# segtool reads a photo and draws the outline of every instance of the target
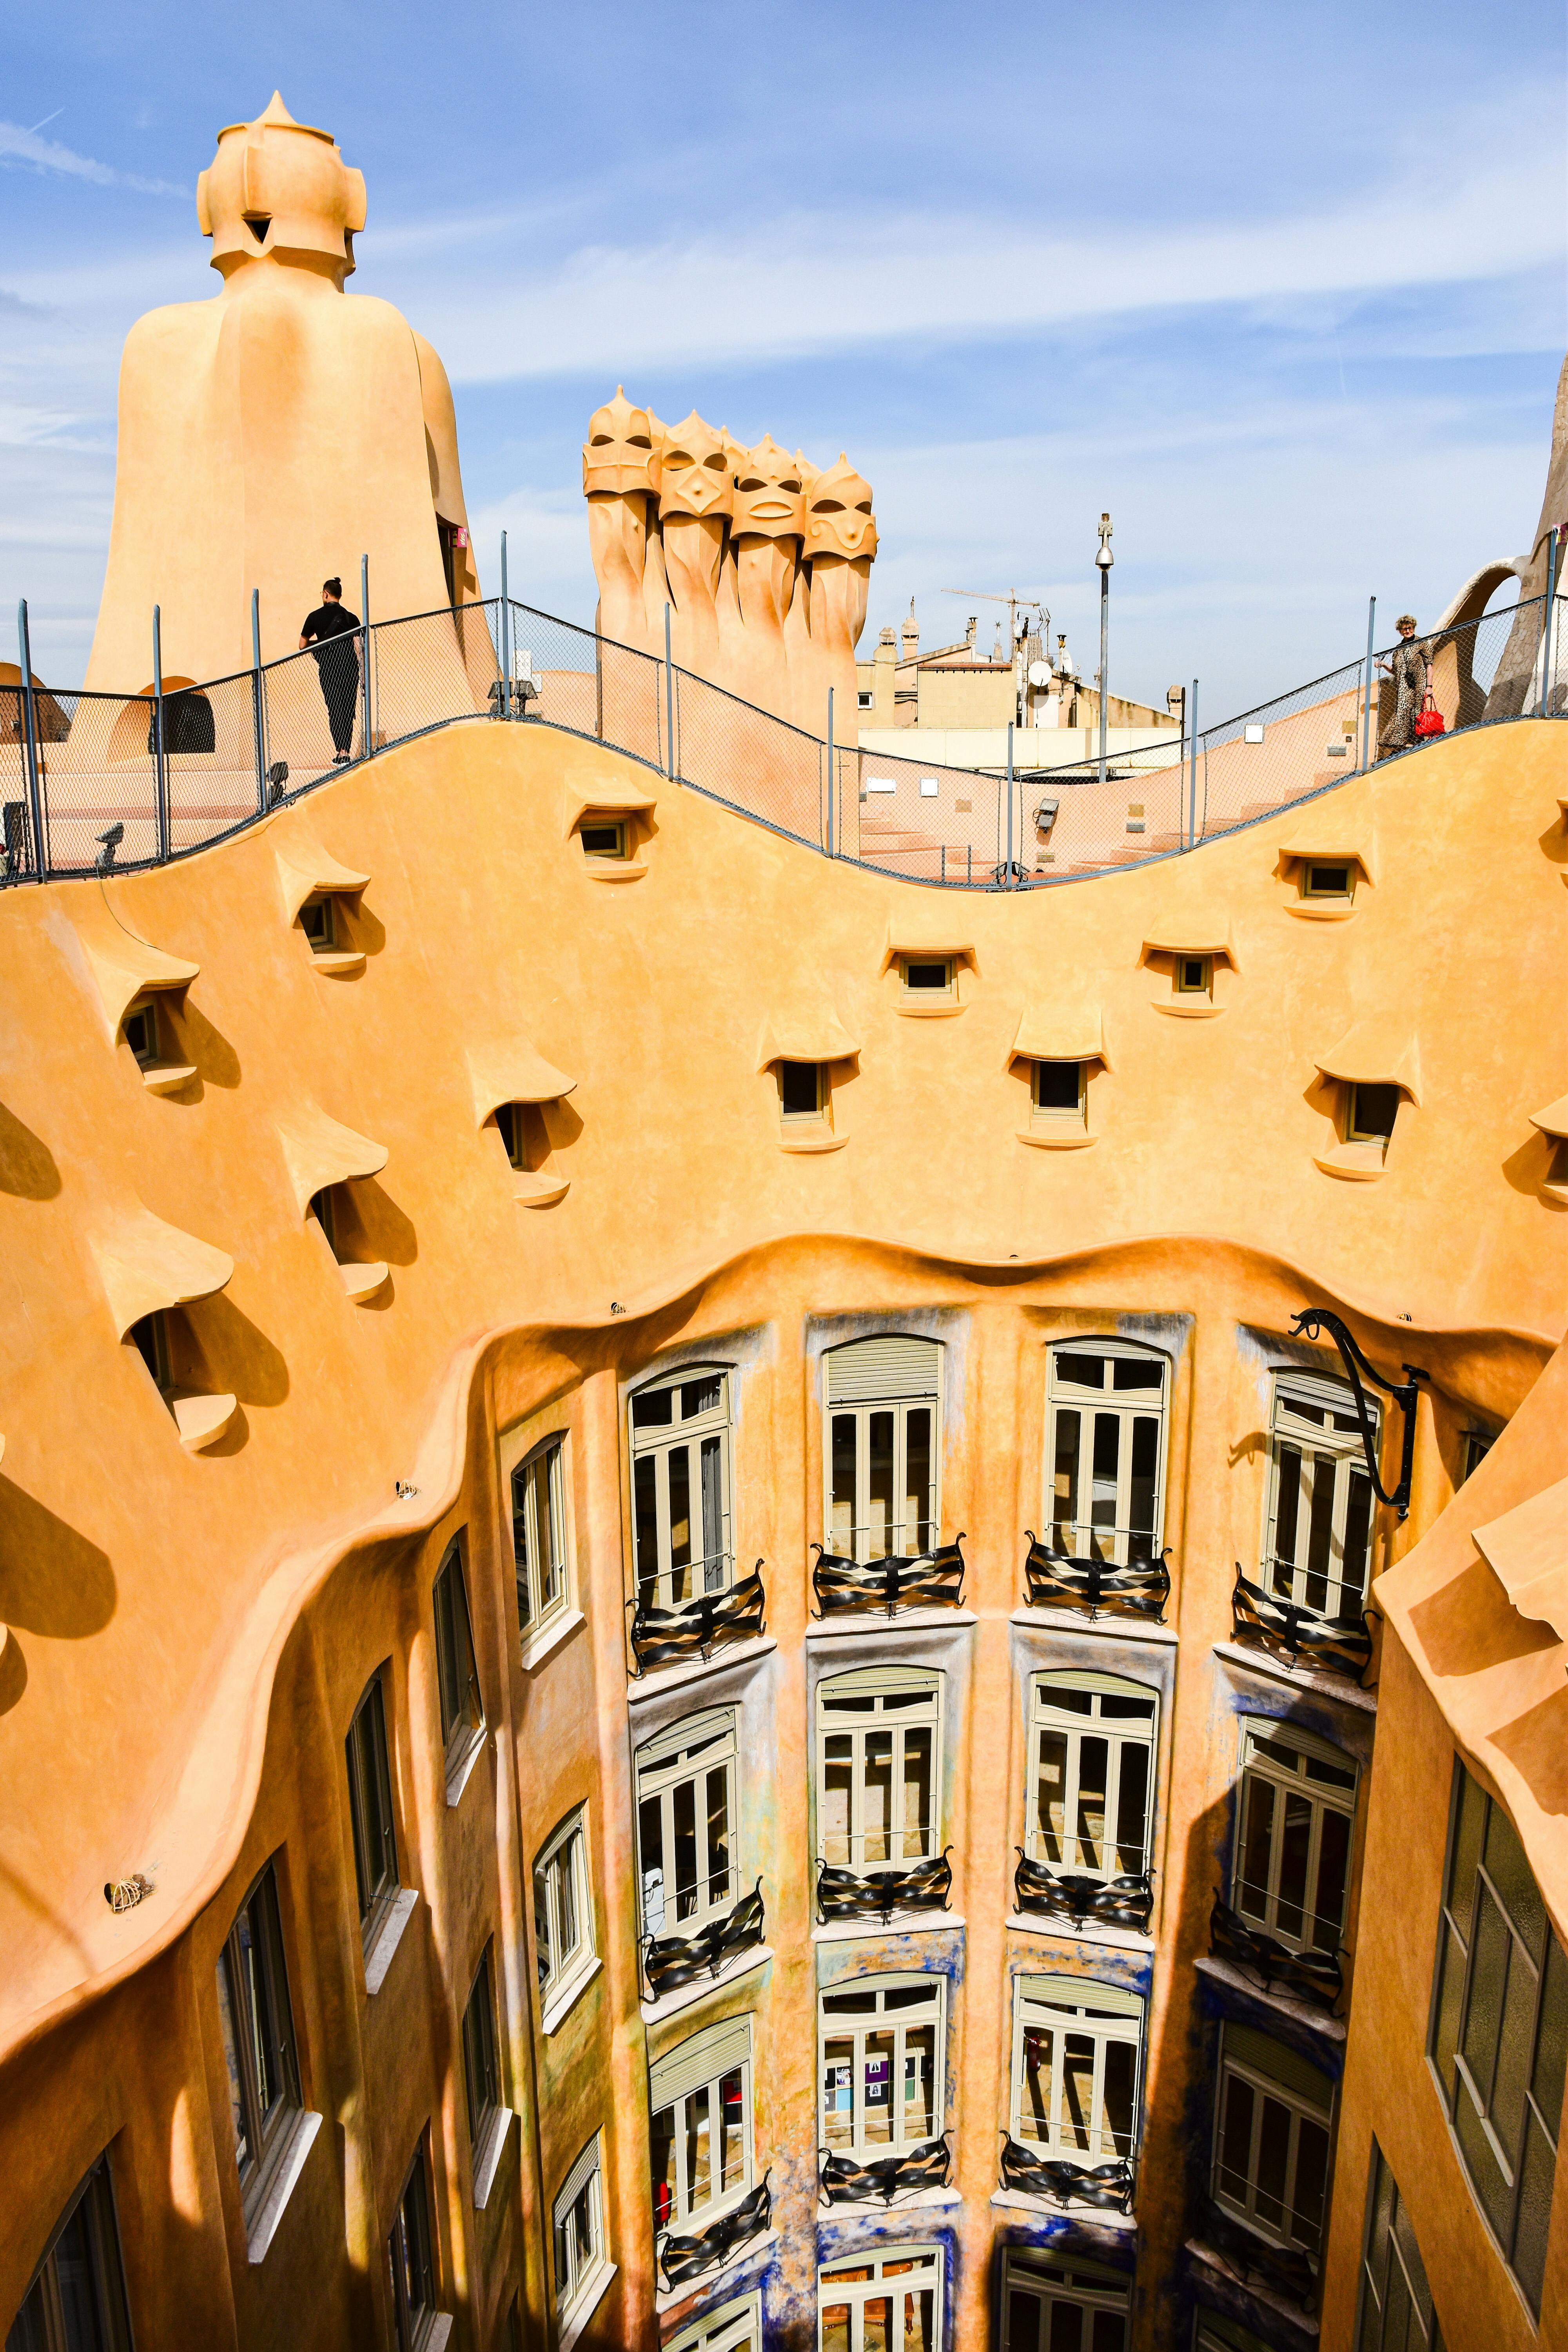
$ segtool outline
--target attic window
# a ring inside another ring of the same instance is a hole
[[[584,856],[622,860],[628,856],[627,828],[625,820],[584,820],[579,828]]]
[[[142,998],[133,1004],[125,1016],[123,1034],[136,1061],[142,1069],[156,1064],[160,1057],[159,1024],[155,1000],[150,996]]]
[[[1345,1141],[1354,1143],[1370,1143],[1381,1146],[1385,1154],[1393,1134],[1401,1096],[1398,1087],[1388,1084],[1351,1083],[1346,1088]]]
[[[308,1213],[313,1215],[338,1265],[345,1292],[356,1303],[372,1297],[386,1285],[389,1270],[385,1262],[357,1259],[344,1255],[347,1249],[366,1240],[353,1195],[346,1182],[325,1186],[310,1197]]]
[[[1309,859],[1302,862],[1300,879],[1300,892],[1303,898],[1350,901],[1354,898],[1354,866],[1349,861],[1330,861]]]
[[[1032,1117],[1037,1125],[1084,1128],[1087,1124],[1086,1066],[1079,1061],[1037,1060],[1033,1065]]]
[[[331,895],[316,894],[306,899],[300,909],[299,919],[300,925],[314,952],[330,952],[337,944],[337,919],[335,899]]]
[[[826,1114],[826,1094],[824,1066],[815,1062],[782,1061],[777,1066],[780,1088],[782,1116],[784,1121],[821,1119]]]
[[[900,957],[900,977],[904,993],[929,1001],[952,997],[954,993],[954,961],[952,957],[940,958],[912,955]]]
[[[1214,959],[1205,955],[1177,955],[1173,960],[1173,991],[1179,995],[1209,997],[1213,992]]]
[[[264,243],[270,228],[271,215],[244,215],[245,224],[258,245]]]
[[[551,1144],[541,1105],[510,1100],[496,1106],[495,1118],[511,1168],[521,1172],[538,1173],[550,1155]]]

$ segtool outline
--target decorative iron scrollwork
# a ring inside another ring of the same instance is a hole
[[[961,1532],[952,1542],[918,1556],[893,1555],[862,1563],[814,1545],[818,1556],[811,1575],[819,1616],[881,1605],[889,1618],[905,1607],[961,1606],[965,1566],[961,1548],[964,1534]]]
[[[1250,1923],[1224,1902],[1216,1891],[1210,1914],[1211,1955],[1226,1958],[1259,1977],[1265,1993],[1277,1985],[1332,2012],[1343,1990],[1343,1972],[1339,1953],[1310,1949],[1297,1952]]]
[[[700,2231],[686,2234],[669,2234],[661,2241],[658,2260],[667,2290],[690,2280],[722,2262],[735,2247],[767,2230],[771,2224],[771,2168],[762,2182],[736,2206]]]
[[[1172,1581],[1165,1562],[1170,1548],[1166,1546],[1158,1557],[1119,1562],[1064,1553],[1026,1529],[1029,1544],[1025,1567],[1028,1606],[1070,1608],[1094,1620],[1103,1609],[1144,1616],[1163,1623]]]
[[[1201,2231],[1202,2242],[1223,2259],[1244,2282],[1256,2279],[1310,2313],[1316,2305],[1317,2273],[1310,2257],[1302,2250],[1279,2247],[1268,2242],[1233,2218],[1211,2197]]]
[[[1089,2168],[1066,2159],[1043,2158],[1004,2130],[1000,2166],[1001,2186],[1044,2197],[1064,2207],[1075,2203],[1130,2214],[1135,2185],[1133,2168],[1124,2158]]]
[[[887,2207],[898,2195],[921,2189],[947,2187],[951,2169],[951,2155],[945,2135],[903,2153],[862,2163],[842,2153],[822,2150],[819,2183],[821,2197],[826,2204],[864,2203],[879,2200]]]
[[[630,1637],[637,1674],[697,1658],[706,1662],[716,1646],[761,1635],[765,1630],[765,1597],[759,1559],[753,1570],[725,1591],[668,1605],[646,1602],[640,1595],[627,1606],[634,1610]]]
[[[878,1917],[887,1926],[895,1911],[948,1908],[952,1874],[947,1848],[942,1855],[897,1870],[858,1873],[841,1865],[819,1863],[816,1898],[819,1921],[825,1924],[840,1918]]]
[[[1363,1610],[1358,1615],[1326,1618],[1300,1605],[1270,1593],[1244,1575],[1237,1562],[1232,1598],[1234,1635],[1238,1641],[1248,1635],[1285,1653],[1290,1662],[1342,1673],[1362,1688],[1373,1649],[1370,1622],[1374,1612]]]
[[[1292,1335],[1316,1340],[1325,1328],[1334,1339],[1352,1391],[1369,1477],[1377,1498],[1395,1509],[1401,1521],[1407,1518],[1410,1502],[1418,1383],[1430,1379],[1427,1371],[1405,1362],[1401,1365],[1407,1377],[1403,1383],[1391,1383],[1377,1373],[1339,1315],[1323,1308],[1313,1307],[1299,1311],[1291,1326]],[[1392,1493],[1384,1489],[1380,1478],[1375,1434],[1367,1408],[1363,1375],[1386,1392],[1400,1408],[1403,1426],[1400,1478]]]
[[[1106,1880],[1081,1874],[1058,1873],[1030,1858],[1019,1848],[1015,1878],[1016,1902],[1018,1911],[1035,1911],[1069,1918],[1077,1927],[1089,1919],[1146,1933],[1153,1905],[1151,1874],[1123,1874]]]
[[[762,1944],[765,1924],[760,1875],[754,1887],[722,1917],[684,1936],[648,1937],[644,1943],[643,1964],[651,1999],[656,2000],[703,1977],[716,1978],[727,1961],[742,1951]]]

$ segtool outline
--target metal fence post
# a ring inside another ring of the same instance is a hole
[[[370,757],[373,748],[371,672],[371,639],[368,606],[368,554],[361,554],[361,622],[363,646],[361,693],[362,706],[362,758]]]
[[[29,617],[25,598],[18,604],[18,627],[26,774],[33,836],[33,854],[36,879],[41,884],[46,878],[38,738],[31,666]]]
[[[1554,526],[1548,534],[1547,571],[1543,618],[1542,668],[1542,674],[1539,715],[1542,718],[1549,716],[1549,699],[1553,662],[1552,654],[1552,624],[1555,586],[1555,564],[1558,533]]]
[[[1198,744],[1197,715],[1198,681],[1195,677],[1192,683],[1191,702],[1191,763],[1189,790],[1188,847],[1196,846],[1197,830],[1196,810]]]
[[[1014,724],[1009,721],[1006,731],[1006,788],[1007,799],[1005,837],[1005,887],[1013,887],[1014,787]]]
[[[835,786],[836,782],[834,740],[834,689],[829,687],[827,701],[826,763],[827,769],[826,817],[826,853],[831,858],[835,853]]]
[[[671,646],[671,609],[668,599],[665,604],[665,650],[667,722],[667,772],[671,782],[676,778],[676,765],[674,730],[674,693]]]
[[[508,576],[507,531],[503,530],[500,535],[500,647],[501,669],[500,718],[509,721],[511,717],[511,669],[509,647],[509,623],[510,617]]]
[[[1369,600],[1365,667],[1365,686],[1363,721],[1362,772],[1365,772],[1370,764],[1370,750],[1372,729],[1372,710],[1375,689],[1373,669],[1374,649],[1374,628],[1376,599],[1373,595]]]
[[[262,674],[259,627],[259,591],[253,588],[251,602],[253,718],[258,805],[258,812],[265,812],[267,792]]]
[[[169,796],[161,651],[161,607],[153,605],[153,725],[156,827],[156,856],[160,862],[166,862],[170,853]]]

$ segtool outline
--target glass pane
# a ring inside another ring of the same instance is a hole
[[[530,1557],[528,1517],[527,1473],[520,1467],[512,1472],[512,1523],[516,1587],[520,1625],[525,1629],[531,1622],[531,1611],[529,1573]]]
[[[903,2327],[900,2352],[935,2352],[935,2298],[931,2289],[923,2289],[904,2297]]]
[[[857,1438],[856,1417],[851,1413],[837,1413],[831,1419],[831,1538],[833,1549],[842,1556],[855,1556],[854,1528],[855,1525]]]
[[[868,1519],[864,1549],[859,1556],[867,1559],[885,1558],[897,1549],[894,1538],[894,1414],[890,1412],[874,1412],[868,1417]]]
[[[1451,2103],[1454,2093],[1455,2073],[1454,2058],[1458,2044],[1466,1961],[1464,1950],[1452,1928],[1445,1928],[1440,1963],[1441,1978],[1431,2051],[1447,2099]]]
[[[895,1549],[914,1555],[931,1549],[937,1537],[931,1517],[931,1412],[930,1408],[909,1409],[905,1419],[906,1488],[902,1507],[902,1528]]]
[[[561,1959],[563,1963],[575,1950],[580,1940],[581,1929],[578,1914],[578,1892],[575,1863],[580,1839],[574,1832],[558,1853],[552,1866],[559,1926]]]
[[[846,2148],[852,2144],[854,2134],[853,2110],[854,2095],[854,2041],[848,2037],[831,2037],[824,2040],[822,2108],[824,2137],[828,2147]]]
[[[1493,2142],[1487,2134],[1467,2085],[1461,2080],[1456,2099],[1454,2124],[1473,2190],[1500,2238],[1506,2242],[1509,2232],[1512,2203],[1511,2189],[1498,2161]]]
[[[1121,1429],[1121,1416],[1107,1412],[1093,1415],[1092,1466],[1090,1522],[1097,1533],[1094,1548],[1097,1553],[1109,1556],[1111,1549],[1108,1538],[1117,1526],[1117,1507]]]
[[[1149,1751],[1141,1745],[1129,1741],[1121,1747],[1118,1790],[1116,1868],[1122,1874],[1135,1874],[1144,1868],[1147,1835]]]
[[[637,1573],[640,1596],[646,1604],[653,1600],[658,1568],[657,1496],[657,1458],[649,1454],[638,1457],[634,1464],[634,1524]]]
[[[1549,2131],[1555,2137],[1560,2131],[1564,2077],[1564,2062],[1568,2053],[1568,1962],[1553,1936],[1549,1939],[1540,2015],[1539,2038],[1531,2088]]]
[[[238,2168],[243,2177],[252,2158],[245,2126],[244,2104],[237,2035],[231,2003],[227,1955],[221,1956],[216,1969],[220,2021],[230,2094],[232,2117],[237,2143]]]
[[[536,1868],[533,1880],[537,1966],[541,1989],[547,1985],[554,1966],[554,1948],[550,1924],[547,1873],[542,1868]]]
[[[744,2084],[742,2072],[737,2069],[724,2077],[718,2087],[717,2145],[714,2159],[715,2193],[724,2193],[742,2185],[744,2176]]]
[[[678,2188],[675,2123],[676,2108],[672,2105],[661,2109],[652,2116],[650,2130],[651,2171],[654,2224],[656,2231],[668,2226],[677,2215]]]
[[[1512,2266],[1534,2312],[1539,2313],[1544,2273],[1556,2155],[1533,2116],[1530,2122],[1521,2170]]]
[[[1287,1592],[1290,1588],[1290,1579],[1284,1571],[1296,1561],[1302,1460],[1299,1448],[1281,1444],[1278,1453],[1278,1494],[1275,1537],[1274,1589]]]
[[[1084,2315],[1079,2306],[1054,2298],[1049,2306],[1049,2333],[1047,2352],[1081,2352]]]
[[[1479,1784],[1461,1769],[1461,1791],[1457,1821],[1448,1898],[1448,1905],[1461,1935],[1468,1939],[1470,1928],[1475,1877],[1479,1860],[1488,1801]]]
[[[1058,1349],[1053,1359],[1056,1377],[1058,1381],[1096,1390],[1104,1389],[1107,1359],[1097,1355]]]
[[[1112,2156],[1131,2158],[1133,2137],[1136,2051],[1130,2042],[1113,2042],[1105,2045],[1103,2076],[1103,2105],[1099,2156],[1106,2161]]]
[[[1087,2152],[1096,2144],[1093,2085],[1095,2045],[1089,2036],[1069,2032],[1063,2034],[1060,2142],[1066,2147]]]
[[[1276,1797],[1274,1786],[1259,1773],[1247,1772],[1243,1784],[1243,1826],[1240,1874],[1235,1906],[1242,1914],[1267,1924],[1273,1844],[1273,1822]]]
[[[890,2145],[894,2136],[895,2104],[892,2095],[893,2034],[889,2032],[877,2032],[866,2035],[862,2065],[863,2128],[866,2144],[882,2148]]]
[[[881,1862],[892,1859],[893,1736],[890,1730],[869,1730],[865,1737],[865,1759],[862,1856],[865,1862]]]
[[[1079,1744],[1079,1782],[1075,1812],[1075,1861],[1085,1869],[1099,1871],[1103,1865],[1109,1743],[1102,1738],[1081,1738]]]
[[[1310,1854],[1314,1808],[1305,1797],[1289,1790],[1283,1793],[1283,1816],[1279,1832],[1280,1845],[1277,1918],[1279,1932],[1287,1938],[1299,1943],[1304,1939]]]
[[[1042,2305],[1034,2294],[1013,2289],[1008,2295],[1005,2339],[1005,2352],[1040,2352],[1040,2325]]]
[[[1372,1517],[1373,1491],[1369,1479],[1353,1468],[1350,1472],[1342,1571],[1345,1591],[1336,1613],[1352,1613],[1366,1591]]]
[[[1021,2136],[1027,2140],[1043,2143],[1050,2139],[1054,2076],[1054,2032],[1047,2029],[1026,2028],[1023,2036],[1023,2081],[1020,2105]]]
[[[708,1872],[707,1900],[711,1906],[728,1903],[732,1896],[730,1876],[729,1816],[729,1772],[727,1767],[711,1769],[706,1776]]]
[[[905,1859],[921,1858],[935,1851],[931,1834],[932,1817],[931,1761],[932,1733],[930,1728],[910,1728],[903,1734],[903,1776],[902,1795],[903,1822],[902,1854]]]
[[[1113,1390],[1118,1392],[1159,1391],[1163,1383],[1163,1361],[1155,1357],[1142,1358],[1116,1358],[1111,1360]]]
[[[1261,2113],[1255,2178],[1254,2210],[1264,2226],[1278,2234],[1284,2235],[1292,2113],[1282,2102],[1263,2094],[1260,2102]]]
[[[632,1399],[632,1420],[634,1428],[670,1426],[674,1418],[675,1391],[671,1386],[640,1392]]]
[[[1478,1897],[1472,1967],[1462,2042],[1464,2056],[1483,2103],[1489,2100],[1504,1993],[1510,1938],[1503,1917],[1483,1881]]]
[[[678,1920],[689,1920],[699,1904],[697,1863],[696,1783],[690,1779],[679,1782],[671,1792],[673,1864]]]
[[[1093,2313],[1090,2352],[1125,2352],[1126,2339],[1126,2323],[1121,2313],[1100,2310]]]
[[[840,2305],[823,2305],[820,2312],[821,2352],[851,2352],[850,2306]]]
[[[1247,2201],[1256,2099],[1252,2085],[1233,2073],[1226,2076],[1219,2152],[1218,2186],[1221,2195],[1242,2206]]]
[[[1332,1527],[1337,1464],[1328,1456],[1312,1460],[1310,1513],[1307,1547],[1307,1580],[1300,1597],[1313,1610],[1321,1612],[1329,1608],[1328,1579],[1332,1570]]]
[[[1319,2243],[1322,2226],[1330,2138],[1325,2127],[1300,2117],[1298,2122],[1298,2141],[1293,2213],[1290,2235],[1294,2242],[1315,2251]]]
[[[723,1375],[712,1374],[682,1382],[679,1390],[681,1419],[688,1420],[716,1410],[721,1402]]]
[[[237,1932],[242,1976],[240,2003],[249,2033],[253,2070],[263,2126],[276,2102],[280,2087],[277,2081],[276,2062],[270,2044],[266,1958],[261,1947],[261,1924],[257,1915],[260,1906],[255,1898],[240,1918]]]
[[[645,1932],[656,1936],[664,1934],[666,1920],[665,1868],[662,1803],[658,1797],[643,1800],[638,1807],[639,1847]]]
[[[721,1438],[716,1434],[701,1441],[700,1467],[701,1522],[700,1538],[703,1562],[703,1589],[710,1592],[723,1589],[725,1544],[722,1517]]]
[[[906,2147],[930,2137],[935,2130],[934,2078],[935,2026],[927,2026],[908,2031],[905,2037],[902,2135]]]
[[[684,1445],[673,1447],[667,1455],[671,1568],[675,1572],[689,1569],[692,1559],[690,1449]],[[682,1575],[671,1574],[671,1599],[689,1598],[689,1580]]]
[[[1485,1848],[1485,1864],[1502,1905],[1533,1959],[1539,1964],[1543,1955],[1546,1930],[1544,1907],[1514,1827],[1500,1806],[1493,1804],[1489,1817]]]
[[[688,2186],[688,2210],[694,2210],[708,2201],[712,2194],[711,2171],[712,2146],[710,2086],[705,2085],[691,2093],[684,2104],[686,2113],[685,2130],[685,2159]]]
[[[1524,2098],[1533,2053],[1537,1983],[1517,1944],[1511,1947],[1495,2080],[1489,2104],[1489,2118],[1501,2144],[1510,2169],[1517,2166],[1522,2144]]]
[[[557,1445],[537,1467],[536,1519],[540,1547],[547,1552],[542,1578],[542,1606],[549,1607],[563,1596],[565,1582],[565,1554],[563,1482],[563,1454]]]
[[[893,2299],[889,2296],[879,2296],[868,2300],[861,2305],[862,2329],[862,2352],[903,2352],[903,2347],[895,2341],[893,2331]]]
[[[1157,1480],[1159,1422],[1152,1416],[1139,1415],[1132,1423],[1130,1491],[1128,1525],[1130,1536],[1127,1550],[1130,1559],[1147,1559],[1152,1555]]]
[[[1068,1740],[1068,1733],[1042,1729],[1039,1734],[1039,1760],[1037,1785],[1037,1827],[1040,1858],[1058,1866],[1064,1859],[1065,1815]]]
[[[103,2352],[105,2343],[96,2283],[89,2231],[89,2207],[92,2191],[81,2200],[56,2243],[53,2261],[64,2324],[62,2352]]]
[[[1350,1816],[1323,1808],[1321,1819],[1316,1906],[1311,1940],[1319,1948],[1331,1951],[1336,1948],[1343,1922],[1348,1879],[1352,1826]]]
[[[1073,1529],[1079,1516],[1079,1465],[1081,1415],[1075,1410],[1059,1407],[1057,1412],[1052,1519],[1058,1550],[1074,1550]]]
[[[831,1864],[843,1864],[850,1861],[851,1809],[853,1777],[853,1738],[847,1734],[832,1734],[826,1738],[821,1798],[822,1841],[825,1859]]]

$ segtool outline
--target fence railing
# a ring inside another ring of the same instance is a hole
[[[1412,734],[1414,709],[1388,667],[1395,649],[1350,663],[1233,719],[1109,759],[1049,766],[1049,730],[1016,730],[1011,772],[1001,775],[829,744],[666,661],[513,601],[492,600],[366,625],[324,645],[213,681],[170,678],[135,696],[49,688],[22,671],[0,688],[0,884],[168,864],[212,845],[387,748],[460,721],[541,724],[605,744],[754,821],[825,854],[936,887],[1046,887],[1167,856],[1310,799],[1368,765],[1441,738]],[[1568,715],[1568,667],[1560,597],[1551,593],[1426,637],[1434,701],[1448,732],[1500,719]]]

